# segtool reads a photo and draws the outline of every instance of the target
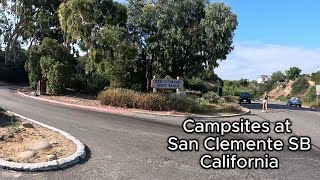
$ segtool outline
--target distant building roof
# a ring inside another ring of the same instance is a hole
[[[269,76],[267,75],[259,75],[258,78],[269,78]]]

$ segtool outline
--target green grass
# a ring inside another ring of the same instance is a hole
[[[287,102],[289,98],[289,97],[282,95],[278,97],[275,99],[283,102]]]

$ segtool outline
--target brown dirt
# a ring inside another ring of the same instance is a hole
[[[269,92],[269,96],[273,99],[275,99],[280,96],[288,96],[291,92],[292,88],[292,84],[295,82],[291,80],[286,86],[285,88],[275,88]],[[315,86],[315,82],[311,81],[308,81],[310,85],[311,86]],[[301,94],[297,95],[298,96],[302,96],[306,93]]]
[[[316,85],[314,81],[308,81],[310,86],[315,86]]]
[[[67,139],[61,134],[46,128],[40,126],[35,124],[32,124],[34,128],[25,128],[20,124],[26,120],[18,119],[14,124],[10,120],[11,117],[7,114],[3,112],[2,113],[0,124],[0,159],[3,159],[9,161],[24,163],[32,163],[45,162],[49,161],[47,158],[48,155],[55,155],[58,159],[72,155],[76,150],[76,145],[71,141]],[[27,151],[26,147],[28,143],[33,141],[42,141],[47,142],[51,145],[48,149],[35,151],[35,156],[26,160],[22,160],[18,158],[18,154],[22,152]]]
[[[292,89],[292,85],[294,81],[290,81],[286,86],[285,88],[275,88],[267,94],[269,94],[269,95],[272,99],[276,99],[278,97],[282,95],[283,96],[288,96],[290,93]]]

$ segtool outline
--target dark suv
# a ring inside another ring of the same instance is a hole
[[[246,92],[244,92],[240,93],[239,105],[240,104],[243,102],[251,103],[251,97],[250,93]]]

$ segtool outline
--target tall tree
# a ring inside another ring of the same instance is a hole
[[[300,68],[296,67],[291,67],[290,69],[286,71],[286,76],[288,80],[293,80],[298,77],[299,77],[302,70]]]
[[[282,82],[286,80],[286,76],[280,71],[275,71],[277,72],[272,73],[271,78],[271,83],[273,84],[277,82]]]
[[[234,32],[238,24],[236,15],[232,12],[230,7],[222,3],[209,3],[205,0],[199,0],[195,1],[189,0],[160,0],[156,1],[140,0],[128,0],[128,28],[134,40],[139,46],[139,54],[140,60],[145,66],[147,82],[149,82],[153,73],[162,76],[169,74],[174,77],[181,76],[186,77],[190,77],[205,70],[204,65],[210,70],[218,66],[218,60],[225,60],[227,56],[233,49],[233,38]]]
[[[131,40],[138,45],[139,57],[138,64],[142,64],[144,68],[146,81],[146,88],[148,92],[150,90],[152,75],[153,77],[153,68],[154,64],[160,58],[159,53],[161,50],[159,44],[161,39],[159,35],[157,25],[156,26],[158,13],[157,11],[156,4],[151,1],[139,0],[128,0],[128,30],[130,34]],[[161,65],[156,69],[161,70]]]
[[[3,42],[5,45],[5,62],[15,61],[16,57],[16,52],[20,46],[28,44],[32,45],[35,40],[38,44],[44,37],[54,37],[58,39],[61,32],[59,28],[59,23],[56,12],[57,8],[61,2],[61,0],[46,1],[28,0],[0,0],[0,6],[2,9],[0,20],[0,36],[2,36]]]
[[[136,50],[135,45],[127,40],[127,35],[125,27],[127,18],[125,6],[111,0],[71,0],[65,3],[62,3],[59,9],[59,15],[61,26],[66,35],[66,43],[77,42],[82,50],[88,53],[88,56],[86,64],[86,72],[89,76],[93,73],[99,73],[108,75],[112,86],[117,87],[122,87],[125,83],[121,82],[122,78],[121,77],[128,72],[129,66],[132,70],[133,61],[136,55]]]

